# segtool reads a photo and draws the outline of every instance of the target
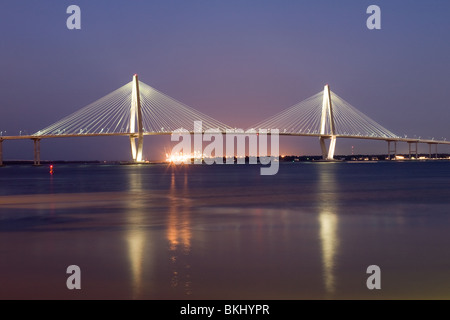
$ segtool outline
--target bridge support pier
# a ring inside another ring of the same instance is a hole
[[[436,143],[428,143],[429,149],[429,158],[432,159],[432,145],[435,145],[435,158],[437,159],[438,150],[437,149],[438,144]]]
[[[325,160],[334,160],[334,156],[336,144],[336,136],[332,136],[331,135],[328,151],[326,147],[325,140],[328,138],[320,137],[319,139],[322,152],[322,159]]]
[[[336,145],[336,136],[332,136],[330,139],[330,143],[328,155],[328,160],[333,160],[334,158],[335,149]]]
[[[388,160],[391,160],[391,153],[393,150],[394,154],[394,159],[396,158],[397,150],[397,141],[393,141],[387,140],[388,144]],[[391,146],[391,142],[395,143],[394,144],[394,148],[392,151]]]
[[[40,166],[40,139],[33,139],[34,143],[34,166]]]
[[[408,142],[409,148],[409,159],[411,159],[411,155],[413,151],[415,154],[415,159],[418,159],[418,142]],[[414,144],[415,144],[415,150],[412,150],[411,145]]]
[[[432,145],[435,145],[435,157],[437,160],[438,156],[438,144],[433,143],[429,143],[429,157],[432,158]]]
[[[322,152],[322,159],[325,160],[327,159],[327,151],[325,143],[325,138],[321,137],[320,136],[319,140]]]
[[[2,147],[3,139],[0,139],[0,166],[3,166],[3,156]]]
[[[137,138],[138,140],[136,145],[136,141],[135,143],[136,136],[134,136],[130,135],[130,140],[131,148],[132,158],[134,162],[140,162],[142,161],[143,145],[143,136],[138,136]]]

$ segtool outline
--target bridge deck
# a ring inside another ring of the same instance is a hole
[[[36,140],[54,138],[90,137],[101,137],[116,136],[137,137],[139,133],[99,133],[97,134],[90,133],[86,134],[75,134],[43,135],[31,135],[9,136],[0,136],[0,140]],[[450,141],[442,140],[407,138],[376,137],[352,135],[335,135],[336,138],[353,139],[373,140],[384,141],[415,143],[438,144],[450,145]],[[279,133],[280,136],[297,136],[331,138],[331,135],[327,134],[291,133]],[[144,132],[143,135],[171,135],[173,132]],[[221,131],[217,133],[226,133]],[[194,134],[194,132],[190,132],[190,134]],[[233,133],[237,135],[241,133]]]

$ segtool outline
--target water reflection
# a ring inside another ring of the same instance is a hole
[[[339,248],[338,229],[337,202],[337,186],[335,174],[336,163],[329,163],[319,167],[318,175],[319,201],[319,215],[320,237],[322,252],[322,263],[324,275],[324,281],[325,289],[327,294],[333,294],[336,289],[336,284],[334,272],[336,262],[335,259]]]
[[[169,209],[168,220],[167,239],[169,243],[169,250],[170,262],[172,267],[171,272],[171,287],[176,289],[181,287],[186,295],[192,295],[192,284],[190,272],[190,264],[187,259],[191,250],[191,240],[192,236],[190,223],[189,210],[190,202],[185,195],[188,191],[188,177],[185,171],[182,189],[178,190],[176,186],[176,177],[175,172],[172,172],[169,194]]]
[[[130,264],[131,264],[132,279],[133,297],[135,299],[140,297],[142,293],[143,273],[143,256],[145,241],[145,232],[140,231],[136,230],[132,230],[127,237],[128,248]]]
[[[142,200],[140,195],[142,192],[142,178],[140,174],[135,172],[128,173],[130,197],[126,205],[130,213],[127,216],[127,222],[130,227],[127,233],[126,238],[128,246],[128,254],[131,267],[132,283],[132,295],[134,299],[139,298],[143,292],[143,282],[144,249],[146,242],[146,231],[140,227],[145,224]]]

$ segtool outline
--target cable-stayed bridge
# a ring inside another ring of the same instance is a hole
[[[337,138],[376,140],[386,141],[388,144],[388,157],[391,158],[391,152],[395,155],[397,152],[397,142],[407,142],[409,145],[409,153],[415,153],[417,159],[418,147],[418,143],[428,143],[430,156],[431,158],[431,146],[441,144],[450,144],[448,141],[442,141],[401,137],[392,132],[376,122],[358,110],[349,103],[330,90],[329,86],[325,85],[324,90],[271,117],[252,126],[252,128],[279,128],[280,135],[301,136],[314,136],[319,138],[323,160],[333,160]],[[327,150],[325,141],[329,140],[329,146]]]
[[[34,165],[40,165],[40,140],[49,138],[103,136],[128,136],[130,140],[132,159],[136,162],[142,162],[143,140],[145,135],[169,135],[178,129],[183,128],[191,133],[195,132],[194,121],[202,121],[202,130],[216,130],[221,133],[232,132],[234,128],[188,106],[174,99],[138,80],[138,76],[134,75],[131,82],[79,110],[31,135],[9,136],[0,136],[0,165],[2,165],[2,141],[7,140],[30,139],[34,141]],[[337,138],[349,138],[387,141],[388,145],[388,155],[389,159],[392,151],[395,156],[397,142],[408,142],[410,152],[418,153],[418,143],[428,143],[431,157],[431,145],[450,144],[450,141],[415,139],[398,136],[365,115],[336,94],[326,85],[324,90],[265,120],[255,124],[248,129],[256,130],[263,129],[270,131],[278,128],[279,135],[319,137],[323,160],[333,160]],[[328,149],[325,143],[329,140]]]

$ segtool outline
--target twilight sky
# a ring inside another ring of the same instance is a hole
[[[303,1],[299,0],[197,0],[97,1],[1,0],[0,5],[0,130],[5,135],[35,132],[131,81],[133,73],[138,73],[141,81],[196,109],[232,126],[244,129],[322,90],[325,83],[330,84],[331,89],[361,111],[396,134],[429,138],[450,138],[449,121],[450,53],[450,2],[445,0],[398,1],[330,0]],[[40,158],[55,160],[128,160],[130,156],[128,139],[120,137],[42,140]],[[281,153],[303,155],[320,154],[318,139],[286,137],[281,139]],[[337,140],[336,154],[349,154],[353,144],[357,153],[381,153],[387,150],[385,142]],[[3,145],[4,159],[33,159],[32,141],[5,141]],[[170,136],[145,137],[144,156],[149,159],[162,159],[165,147],[171,149]],[[71,3],[81,7],[81,30],[68,30],[66,9]],[[368,30],[366,9],[371,3],[381,7],[381,30]],[[408,144],[400,144],[400,151],[406,152]],[[448,147],[440,147],[440,151],[449,152]],[[419,151],[427,151],[428,147],[423,145]]]

